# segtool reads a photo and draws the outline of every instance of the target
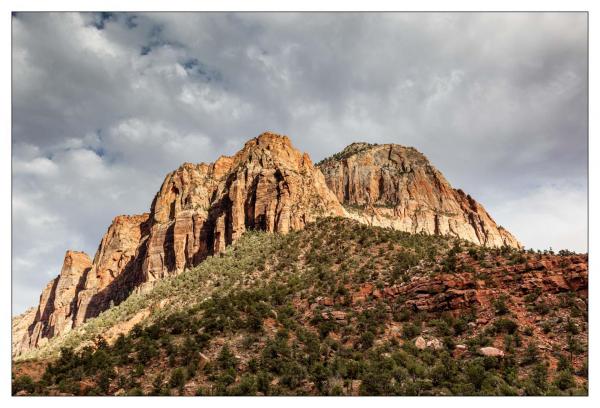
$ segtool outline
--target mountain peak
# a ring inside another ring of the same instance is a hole
[[[250,141],[255,141],[259,144],[268,144],[273,142],[278,143],[286,144],[291,146],[291,141],[288,136],[280,134],[270,131],[265,131]]]
[[[424,155],[414,148],[393,144],[352,143],[341,152],[322,161],[316,166],[324,173],[327,184],[352,217],[370,225],[384,226],[413,233],[425,232],[429,234],[452,235],[482,245],[496,247],[503,246],[520,247],[520,243],[507,231],[499,227],[481,205],[460,190],[454,189],[441,173],[429,161]]]

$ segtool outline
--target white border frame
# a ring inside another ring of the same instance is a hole
[[[600,2],[588,0],[559,1],[547,0],[542,2],[519,0],[489,1],[457,0],[452,2],[437,0],[410,2],[376,0],[362,1],[289,0],[284,2],[275,0],[226,0],[207,2],[179,0],[159,1],[89,0],[84,2],[75,0],[5,0],[0,3],[1,90],[0,125],[2,129],[0,140],[0,192],[1,196],[0,251],[1,288],[0,309],[4,311],[0,317],[1,326],[0,345],[6,364],[0,372],[0,398],[6,406],[30,406],[59,404],[63,407],[80,405],[103,406],[107,403],[106,397],[90,397],[86,399],[67,397],[43,397],[21,398],[10,397],[10,346],[11,274],[11,95],[9,91],[11,87],[11,11],[123,11],[140,10],[163,11],[588,11],[589,37],[589,131],[588,211],[588,239],[590,275],[589,285],[590,295],[597,292],[595,273],[598,263],[595,258],[598,248],[598,214],[590,209],[600,209],[598,174],[600,164],[597,140],[592,136],[598,122],[597,81],[591,73],[600,72],[598,60],[598,32],[597,25],[600,18]],[[443,404],[480,407],[484,404],[492,406],[543,404],[562,408],[566,404],[599,406],[596,389],[596,371],[598,360],[596,351],[597,325],[590,319],[589,335],[590,397],[541,397],[511,397],[498,398],[492,397],[415,397],[387,398],[371,397],[355,398],[311,397],[310,399],[281,397],[276,398],[220,397],[198,399],[178,397],[176,404],[187,405],[244,406],[248,404],[264,407],[303,406],[307,403],[319,405],[342,403],[347,406],[365,407],[371,403],[381,405],[416,404],[428,406]],[[175,402],[154,398],[147,398],[142,401],[124,398],[112,398],[110,404],[127,404],[162,405],[166,402]],[[590,296],[590,316],[596,316],[596,306],[592,296]]]

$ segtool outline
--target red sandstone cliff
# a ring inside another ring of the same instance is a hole
[[[508,231],[497,225],[481,205],[460,190],[453,189],[441,173],[431,165],[425,156],[413,148],[393,144],[373,145],[362,143],[354,143],[336,155],[323,161],[317,166],[323,173],[329,187],[346,207],[351,217],[370,225],[388,227],[413,233],[423,232],[430,234],[451,235],[482,245],[497,247],[503,246],[520,247],[519,242]]]

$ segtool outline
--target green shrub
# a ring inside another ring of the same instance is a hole
[[[554,383],[560,390],[566,390],[575,386],[575,383],[572,372],[569,370],[562,370],[557,373]]]
[[[538,347],[536,343],[532,341],[530,341],[526,349],[523,357],[522,364],[525,365],[531,364],[537,362],[539,357],[539,351]]]
[[[361,346],[363,350],[365,350],[371,348],[373,344],[375,339],[375,335],[374,333],[370,331],[366,331],[360,336],[359,343]]]
[[[497,315],[504,315],[508,313],[509,309],[506,303],[507,299],[506,295],[502,295],[497,299],[493,302],[493,304],[494,308]]]
[[[497,332],[502,333],[506,333],[511,334],[515,333],[518,328],[518,325],[514,320],[505,318],[500,318],[502,319],[499,319],[494,322],[494,326]]]
[[[411,322],[412,323],[405,323],[403,326],[402,334],[404,338],[409,339],[411,339],[417,336],[421,333],[421,326]]]
[[[172,388],[177,388],[182,387],[185,385],[186,375],[185,369],[181,367],[177,368],[176,368],[171,372],[171,376],[169,382],[169,386]]]
[[[226,343],[222,348],[218,356],[217,360],[219,364],[220,368],[225,370],[230,369],[235,369],[238,363],[237,359],[230,350]]]
[[[35,389],[35,383],[31,377],[27,375],[22,375],[13,380],[12,387],[12,394],[14,395],[20,391],[25,391],[29,394],[34,393]]]
[[[537,363],[534,367],[530,376],[531,380],[536,387],[543,391],[546,391],[548,386],[547,382],[548,378],[548,369],[547,364],[543,363]]]

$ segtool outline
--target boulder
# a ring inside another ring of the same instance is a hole
[[[480,354],[490,357],[503,357],[505,353],[501,350],[497,348],[493,347],[483,347],[479,349]]]
[[[199,353],[199,361],[198,368],[199,370],[203,370],[203,369],[210,360],[205,354],[201,353]]]
[[[434,338],[426,342],[427,348],[431,348],[435,350],[440,350],[444,348],[444,345],[442,341],[436,338]]]
[[[456,345],[452,353],[453,357],[456,358],[461,356],[465,354],[468,350],[467,346],[466,345],[458,344],[460,345]]]

